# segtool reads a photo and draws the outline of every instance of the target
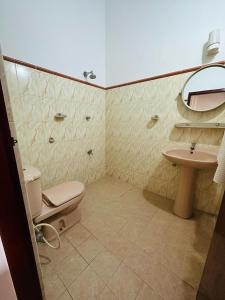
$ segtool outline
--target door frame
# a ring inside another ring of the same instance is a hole
[[[216,223],[214,232],[212,237],[210,246],[203,273],[199,287],[197,296],[197,300],[225,300],[225,194],[224,194],[218,217]]]
[[[6,103],[3,92],[4,88],[4,76],[0,76],[0,87],[0,163],[1,167],[0,178],[0,184],[1,196],[0,202],[1,206],[0,211],[0,234],[10,271],[16,294],[19,300],[39,300],[43,299],[34,252],[26,212],[21,186],[16,159],[14,151],[14,144],[11,133],[6,107]]]

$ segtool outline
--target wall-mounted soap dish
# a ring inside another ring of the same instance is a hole
[[[60,113],[58,113],[53,117],[57,120],[64,120],[67,116],[67,115]]]

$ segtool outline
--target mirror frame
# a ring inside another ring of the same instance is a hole
[[[207,112],[215,109],[221,106],[225,103],[225,101],[221,104],[220,104],[213,108],[208,110],[202,111],[200,111],[193,109],[189,106],[188,105],[184,99],[184,91],[187,84],[192,78],[193,77],[198,73],[205,69],[211,68],[214,67],[221,67],[225,69],[225,65],[223,64],[209,64],[211,65],[204,66],[200,68],[200,69],[196,71],[190,76],[188,78],[185,82],[180,94],[181,96],[182,101],[185,106],[189,109],[195,112]]]

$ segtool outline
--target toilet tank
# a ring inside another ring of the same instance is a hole
[[[40,215],[42,210],[42,199],[41,180],[41,174],[39,170],[33,167],[30,166],[23,169],[26,189],[30,208],[32,217],[32,219]]]

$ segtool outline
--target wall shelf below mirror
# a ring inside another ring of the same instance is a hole
[[[175,126],[177,128],[204,128],[208,129],[212,128],[217,129],[225,129],[225,123],[222,123],[218,122],[216,123],[176,123]]]

